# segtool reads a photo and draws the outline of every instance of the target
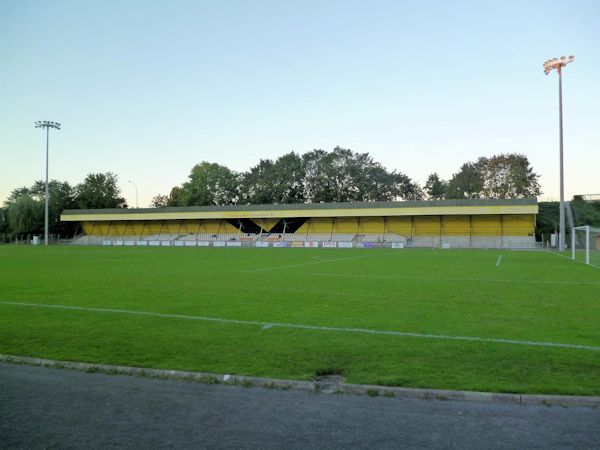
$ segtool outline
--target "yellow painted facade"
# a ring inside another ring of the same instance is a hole
[[[436,202],[400,202],[342,205],[338,204],[304,205],[290,205],[248,206],[247,211],[241,206],[228,208],[221,207],[175,208],[132,210],[65,211],[60,220],[81,222],[84,234],[92,236],[105,236],[129,238],[154,236],[217,235],[242,233],[249,229],[253,233],[262,232],[307,234],[332,234],[374,235],[391,234],[414,239],[437,237],[455,237],[484,238],[509,236],[518,237],[534,236],[535,218],[538,211],[537,203],[532,199],[519,200],[472,200]]]
[[[492,215],[454,215],[444,216],[436,215],[401,217],[359,217],[311,218],[307,220],[294,232],[298,234],[376,234],[391,233],[407,237],[444,236],[471,236],[475,237],[508,236],[532,236],[535,229],[535,214],[516,215],[512,214],[503,215],[496,214]],[[152,235],[167,234],[173,235],[239,233],[240,229],[225,220],[186,220],[89,221],[82,222],[83,231],[86,235],[105,236],[139,237]],[[258,219],[252,221],[267,232],[279,221]]]

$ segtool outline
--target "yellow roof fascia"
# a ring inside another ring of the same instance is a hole
[[[366,208],[346,209],[342,208],[320,209],[249,211],[182,212],[130,213],[111,214],[97,213],[61,215],[61,221],[133,221],[156,220],[213,219],[226,219],[247,218],[251,219],[272,218],[319,217],[347,217],[402,216],[447,215],[487,215],[510,214],[538,214],[538,205],[499,205],[497,206],[450,206],[391,208]]]

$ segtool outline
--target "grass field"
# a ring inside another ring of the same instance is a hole
[[[0,353],[99,363],[311,380],[318,370],[342,371],[347,382],[501,392],[600,395],[600,270],[551,253],[491,250],[169,248],[0,246]],[[84,309],[49,308],[50,304]]]
[[[592,249],[589,253],[589,263],[586,259],[587,256],[585,250],[576,250],[575,255],[575,260],[582,263],[587,263],[595,266],[600,269],[600,250]],[[571,250],[567,250],[564,254],[568,257],[572,259],[573,255]]]

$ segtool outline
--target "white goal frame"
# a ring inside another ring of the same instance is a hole
[[[571,244],[572,250],[572,259],[575,260],[576,258],[576,231],[578,230],[585,231],[586,235],[585,242],[585,263],[590,265],[590,232],[591,230],[600,232],[600,229],[596,228],[593,228],[589,226],[580,226],[578,227],[573,227],[571,235],[572,245]]]

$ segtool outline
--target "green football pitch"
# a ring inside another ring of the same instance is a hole
[[[401,386],[502,392],[600,395],[600,270],[552,253],[499,250],[227,248],[151,248],[55,246],[47,247],[0,245],[0,354],[96,363],[309,380],[319,371],[342,373],[347,382]]]

